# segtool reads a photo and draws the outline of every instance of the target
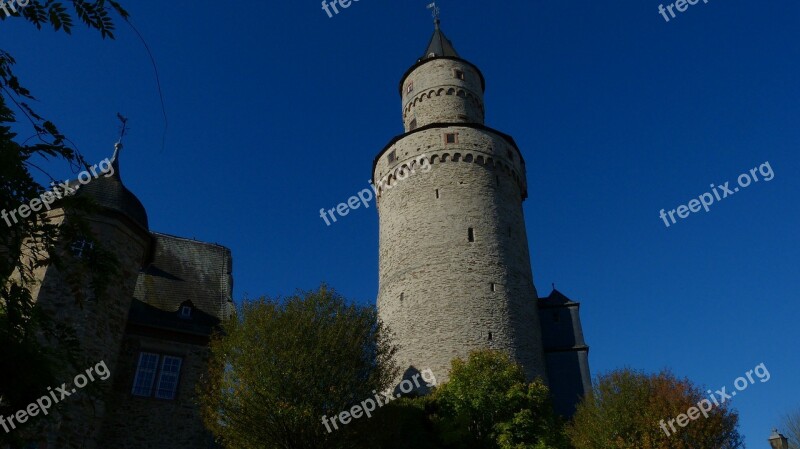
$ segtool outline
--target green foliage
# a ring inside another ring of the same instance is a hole
[[[708,419],[701,416],[683,428],[675,426],[679,431],[669,437],[660,427],[661,420],[667,421],[687,412],[690,407],[696,407],[701,400],[706,399],[705,390],[692,384],[688,379],[679,379],[667,371],[652,375],[624,368],[599,377],[595,382],[592,393],[580,403],[568,431],[573,446],[577,449],[739,449],[743,447],[742,439],[737,430],[738,415],[724,405],[720,408],[716,407],[710,412]]]
[[[541,449],[566,447],[561,424],[553,412],[547,387],[539,380],[528,383],[521,367],[510,359],[504,352],[485,350],[472,352],[467,361],[453,360],[449,381],[435,392],[435,397],[440,404],[439,421],[443,443],[448,447],[463,449],[481,448],[516,449]]]
[[[66,367],[74,363],[78,354],[77,338],[69,323],[56,322],[33,303],[32,289],[37,288],[37,273],[49,266],[57,269],[65,278],[79,305],[84,299],[85,287],[88,283],[98,301],[102,300],[105,287],[115,280],[120,268],[112,252],[95,240],[88,224],[82,217],[94,211],[95,207],[87,199],[67,198],[60,205],[70,210],[70,218],[65,225],[55,225],[44,214],[34,214],[9,226],[0,219],[0,371],[4,380],[0,384],[0,414],[7,416],[26,407],[33,399],[41,396],[47,388],[75,371]],[[30,170],[44,171],[37,165],[40,160],[57,160],[65,162],[74,172],[89,165],[52,122],[39,115],[27,104],[35,99],[13,72],[14,57],[0,48],[0,210],[10,211],[40,196],[47,189],[34,180]],[[19,14],[8,18],[0,13],[0,20],[24,19],[38,28],[49,22],[54,29],[70,33],[73,21],[67,8],[61,2],[32,0]],[[128,15],[117,2],[73,0],[70,4],[75,16],[105,37],[113,38],[114,23],[109,16],[109,11],[115,11],[125,20]],[[65,247],[79,236],[94,243],[94,250],[78,261],[68,254]],[[7,444],[16,447],[24,436],[25,429],[8,434],[0,431],[0,446]],[[22,132],[30,127],[32,135],[23,140],[11,131],[12,126]]]
[[[800,408],[784,416],[781,430],[789,440],[789,449],[800,449]]]
[[[378,321],[375,308],[350,305],[337,293],[323,285],[316,291],[301,292],[284,300],[264,299],[244,302],[235,318],[224,324],[224,333],[215,338],[211,345],[212,357],[210,373],[201,382],[200,393],[205,423],[225,447],[240,449],[285,448],[351,448],[357,437],[357,425],[339,426],[340,430],[328,433],[322,423],[322,416],[332,417],[373,396],[373,391],[385,390],[397,373],[391,361],[395,350],[389,343],[386,330]]]
[[[549,399],[549,391],[541,381],[527,382],[523,370],[503,352],[484,350],[471,353],[467,361],[453,360],[449,381],[434,390],[433,394],[425,397],[394,401],[379,411],[375,418],[374,428],[381,429],[370,446],[362,446],[377,449],[426,448],[447,449],[567,449],[568,445],[560,419],[554,414]]]

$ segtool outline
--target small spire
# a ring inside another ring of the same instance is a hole
[[[121,123],[119,139],[114,146],[114,153],[111,162],[114,169],[114,176],[119,177],[119,154],[123,147],[122,142],[127,130],[127,123],[128,119],[117,112],[117,116]]]

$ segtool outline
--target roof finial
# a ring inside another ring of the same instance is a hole
[[[122,141],[127,130],[127,118],[123,116],[119,113],[116,114],[121,123],[119,139],[115,144],[114,147],[115,150],[112,159],[112,165],[115,171],[114,174],[118,177],[119,169],[119,153],[123,146]]]
[[[435,1],[434,1],[427,6],[427,8],[432,10],[432,15],[434,19],[434,23],[436,28],[438,29],[440,21],[440,10]]]

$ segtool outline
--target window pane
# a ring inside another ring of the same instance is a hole
[[[152,390],[159,358],[157,354],[141,352],[133,386],[132,395],[148,397],[152,394]]]
[[[175,399],[178,381],[182,360],[181,358],[168,356],[164,356],[159,377],[158,385],[156,391],[156,397],[162,399]]]

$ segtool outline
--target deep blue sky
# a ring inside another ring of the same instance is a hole
[[[797,356],[800,277],[798,270],[800,110],[800,4],[793,0],[701,2],[667,24],[658,13],[658,0],[580,1],[513,1],[441,0],[442,26],[462,56],[479,66],[486,77],[487,124],[515,137],[527,162],[530,196],[524,205],[535,280],[541,295],[549,294],[551,283],[580,302],[593,374],[624,366],[654,371],[667,367],[713,389],[731,385],[737,377],[764,361],[773,378],[750,387],[734,400],[750,448],[761,448],[782,413],[798,405],[800,361]],[[161,150],[163,123],[152,67],[143,47],[128,27],[120,23],[117,41],[106,41],[78,25],[72,37],[13,21],[0,22],[1,45],[18,59],[17,73],[40,100],[36,108],[57,122],[92,162],[110,156],[117,131],[116,112],[129,116],[131,127],[122,161],[123,179],[147,207],[152,230],[221,243],[234,251],[235,297],[287,294],[326,281],[350,299],[373,304],[377,293],[378,222],[374,207],[356,210],[328,228],[319,217],[319,208],[331,208],[367,186],[374,155],[402,129],[398,80],[423,51],[433,29],[426,1],[361,0],[331,20],[314,0],[221,2],[137,0],[126,4],[157,59],[170,122],[165,151]],[[774,168],[774,180],[758,183],[666,229],[658,214],[660,208],[672,209],[766,161]],[[73,175],[61,167],[54,169],[64,178]]]

